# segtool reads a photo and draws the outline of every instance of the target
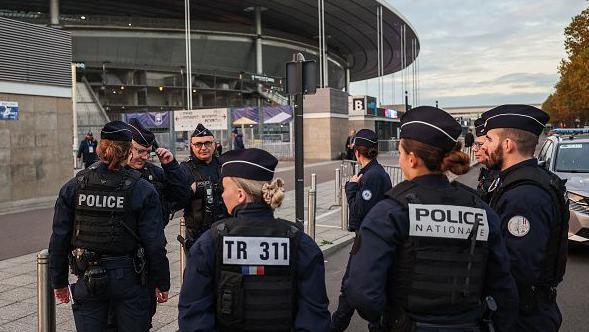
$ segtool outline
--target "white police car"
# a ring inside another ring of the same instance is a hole
[[[539,163],[563,179],[568,179],[566,184],[570,205],[570,209],[569,240],[586,244],[589,244],[589,128],[583,129],[554,129],[554,135],[547,138],[542,146],[538,155]]]

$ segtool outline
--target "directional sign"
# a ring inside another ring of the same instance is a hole
[[[174,131],[193,131],[200,122],[209,130],[227,130],[227,124],[228,108],[215,108],[213,109],[183,110],[174,112]]]

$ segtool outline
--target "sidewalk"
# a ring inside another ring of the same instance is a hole
[[[16,331],[20,332],[37,331],[36,264],[36,253],[0,261],[0,331]],[[317,184],[316,241],[322,250],[326,254],[345,246],[353,240],[354,234],[340,230],[340,207],[329,209],[334,203],[335,186],[334,181]],[[152,331],[177,331],[177,314],[178,294],[181,286],[180,273],[180,246],[176,239],[179,229],[179,219],[173,219],[166,228],[167,248],[171,274],[171,285],[169,301],[158,306],[157,314],[154,318]],[[70,304],[57,304],[56,312],[57,331],[76,331]],[[286,195],[283,206],[276,211],[276,216],[289,220],[294,220],[294,191],[288,191]]]

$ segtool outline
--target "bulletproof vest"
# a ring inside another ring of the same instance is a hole
[[[131,170],[116,172],[98,172],[95,164],[85,170],[79,172],[76,178],[76,196],[74,222],[74,233],[72,239],[72,245],[77,248],[83,248],[100,254],[117,255],[125,255],[131,253],[137,246],[136,240],[125,228],[124,224],[136,232],[137,228],[136,222],[131,215],[130,205],[131,189],[140,177],[139,172]]]
[[[437,189],[423,186],[411,181],[404,181],[388,192],[385,196],[398,202],[408,211],[409,227],[409,238],[400,244],[396,259],[395,271],[390,276],[388,287],[391,311],[398,311],[399,307],[409,314],[453,315],[480,308],[488,251],[487,241],[489,234],[487,215],[482,202],[475,192],[456,182],[447,187]]]
[[[298,246],[300,233],[297,227],[290,222],[278,219],[252,220],[253,219],[228,218],[214,224],[211,228],[216,247],[215,284],[216,308],[216,319],[221,331],[292,331],[296,310],[296,273]]]
[[[215,222],[225,217],[224,208],[221,197],[222,191],[220,183],[210,178],[193,160],[189,160],[182,163],[188,166],[191,172],[193,179],[196,183],[196,191],[190,203],[190,207],[187,211],[184,216],[188,230],[203,230],[207,229]],[[217,169],[217,179],[220,179],[220,169]]]
[[[498,171],[492,170],[487,169],[489,168],[483,167],[480,171],[478,179],[478,183],[476,191],[483,201],[488,203],[490,201],[492,193],[489,190],[493,183],[498,177]]]
[[[532,185],[540,188],[549,194],[552,200],[556,205],[557,216],[558,220],[554,223],[549,233],[549,238],[542,265],[542,282],[548,284],[542,285],[527,285],[530,286],[555,286],[563,280],[564,275],[566,268],[568,245],[568,234],[570,213],[569,208],[569,203],[565,186],[566,180],[561,179],[553,173],[541,167],[535,166],[527,166],[516,169],[509,173],[502,179],[497,188],[493,190],[490,205],[492,208],[496,209],[499,200],[504,193],[517,187],[523,185]]]

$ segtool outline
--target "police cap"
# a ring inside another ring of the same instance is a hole
[[[354,137],[353,142],[354,145],[359,146],[373,147],[378,146],[378,138],[375,132],[369,129],[360,129]]]
[[[225,153],[219,157],[221,165],[221,177],[234,177],[262,181],[271,181],[274,176],[274,172],[277,165],[278,161],[273,155],[263,150],[255,148],[247,148],[249,149],[236,150],[232,150]]]
[[[545,126],[549,119],[549,115],[543,111],[533,106],[520,104],[511,104],[509,105],[502,105],[494,108],[484,113],[482,117],[485,119],[485,131],[487,132],[492,129],[501,128],[511,128],[518,129],[530,132],[537,136],[544,130]]]
[[[192,137],[199,137],[210,136],[214,136],[210,130],[209,130],[200,123],[199,123],[194,131],[191,136]]]
[[[105,139],[115,141],[132,141],[132,133],[127,124],[121,121],[113,121],[108,123],[102,128],[101,133],[101,139]]]
[[[155,139],[155,135],[149,130],[143,127],[137,118],[132,118],[128,123],[132,133],[132,139],[137,143],[145,147],[152,146]]]
[[[458,138],[462,131],[460,124],[449,114],[441,109],[429,106],[419,106],[408,111],[401,119],[401,131],[400,138],[413,139],[422,143],[439,148],[446,152],[451,151],[456,145]]]
[[[485,131],[485,120],[482,118],[478,118],[474,121],[475,131],[475,135],[478,137],[483,136]]]

